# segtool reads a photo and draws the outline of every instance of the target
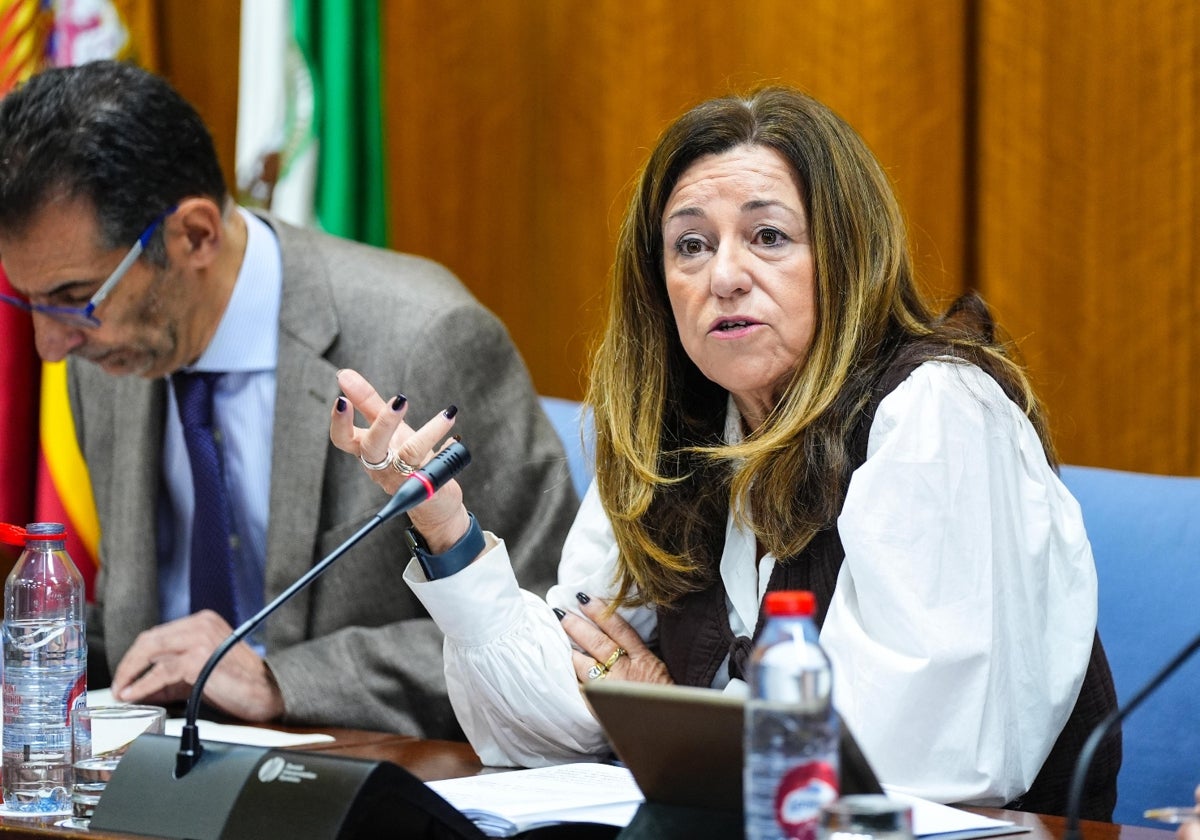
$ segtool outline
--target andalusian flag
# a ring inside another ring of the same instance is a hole
[[[239,92],[238,167],[241,200],[267,207],[292,223],[307,224],[313,221],[326,232],[380,246],[387,245],[386,190],[380,84],[379,10],[377,0],[262,0],[242,4],[241,73]]]

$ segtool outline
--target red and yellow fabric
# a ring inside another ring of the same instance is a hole
[[[52,17],[47,0],[0,0],[0,95],[4,94],[16,84],[41,68],[46,62],[48,38],[52,22]]]
[[[0,393],[0,520],[22,524],[32,521],[61,521],[67,528],[68,550],[86,580],[89,599],[98,565],[99,526],[90,481],[77,441],[67,398],[65,363],[47,363],[39,369],[28,315],[15,310],[0,312],[0,324],[5,340],[0,347],[0,371],[5,385]],[[149,0],[119,0],[91,5],[85,9],[67,4],[56,20],[49,0],[0,0],[0,96],[44,66],[110,57],[133,60],[152,69],[158,64],[157,43],[152,36],[157,24],[155,4]],[[109,54],[82,54],[76,47],[85,42],[94,46],[108,44]]]
[[[28,314],[10,307],[0,309],[0,334],[4,339],[0,344],[0,411],[0,520],[22,525],[32,520],[34,513],[35,466],[37,449],[38,381],[39,368],[33,342],[32,324]],[[44,3],[37,0],[0,0],[0,96],[47,64],[48,35],[51,19]],[[0,291],[11,294],[11,288],[0,268]]]
[[[89,476],[77,439],[68,400],[65,362],[43,363],[41,381],[39,436],[41,442],[37,466],[36,520],[64,522],[67,533],[67,550],[84,578],[89,599],[92,595],[98,564],[99,523]]]

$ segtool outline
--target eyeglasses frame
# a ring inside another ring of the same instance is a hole
[[[95,310],[108,296],[146,249],[151,238],[162,224],[177,208],[173,206],[152,221],[140,235],[121,261],[91,297],[84,307],[57,306],[32,303],[20,298],[0,293],[0,300],[27,311],[42,314],[66,324],[83,328],[97,328],[102,324],[94,314]]]

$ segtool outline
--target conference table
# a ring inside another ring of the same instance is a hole
[[[410,736],[358,730],[309,727],[290,731],[301,732],[321,731],[334,737],[334,741],[294,747],[296,750],[327,753],[371,760],[383,760],[395,763],[424,781],[470,776],[485,772],[499,772],[484,766],[467,743],[420,739]],[[58,827],[52,824],[63,817],[26,819],[0,816],[0,838],[75,838],[79,840],[132,840],[136,835]],[[1031,829],[1030,833],[1014,835],[1017,840],[1057,840],[1063,835],[1064,821],[1061,817],[1047,816],[990,808],[970,808],[976,812],[987,816],[1008,820]],[[1173,831],[1089,821],[1084,821],[1081,826],[1084,840],[1174,840]],[[271,727],[287,731],[287,727]]]

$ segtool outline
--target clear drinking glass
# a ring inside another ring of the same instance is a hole
[[[913,840],[912,815],[911,806],[879,794],[846,795],[822,808],[819,835],[820,840]]]
[[[146,705],[91,706],[76,710],[72,717],[72,754],[74,777],[72,793],[73,826],[86,827],[106,786],[121,758],[135,739],[142,734],[163,734],[167,712],[162,707]]]

